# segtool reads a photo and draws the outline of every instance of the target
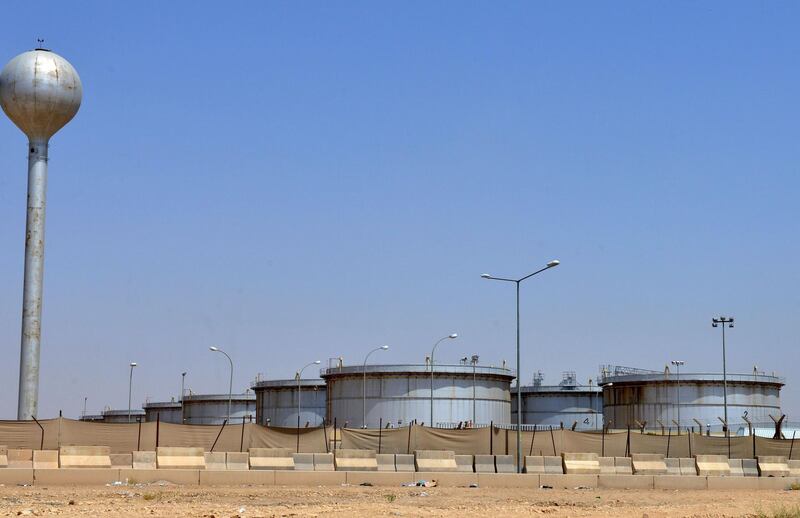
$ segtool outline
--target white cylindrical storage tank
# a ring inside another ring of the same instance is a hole
[[[267,426],[298,427],[298,393],[299,397],[300,427],[307,426],[314,427],[324,425],[326,416],[326,385],[323,379],[312,379],[292,380],[266,380],[255,383],[252,387],[256,395],[256,419],[259,424]]]
[[[674,372],[646,372],[606,374],[600,383],[603,389],[603,409],[606,422],[612,428],[636,427],[636,420],[652,429],[659,428],[659,420],[667,427],[675,427],[675,422],[679,422],[681,427],[699,427],[698,420],[705,429],[710,425],[713,431],[721,431],[725,410],[724,402],[723,375],[718,373],[681,373],[679,378]],[[781,417],[780,391],[785,382],[781,377],[761,373],[739,374],[727,374],[728,420],[732,434],[746,434],[748,429],[745,417],[757,427],[772,427],[770,416]]]
[[[84,414],[86,415],[82,415],[79,419],[80,421],[91,422],[104,422],[104,416],[101,414]]]
[[[327,414],[329,423],[335,419],[339,426],[377,428],[382,420],[383,425],[400,426],[413,421],[430,425],[432,404],[434,426],[450,427],[462,423],[472,422],[476,425],[490,424],[508,424],[510,420],[510,384],[515,377],[509,369],[504,368],[468,365],[435,365],[433,372],[433,403],[431,403],[431,369],[429,365],[374,365],[327,368],[322,375],[327,384]]]
[[[169,402],[148,402],[143,405],[147,422],[161,422],[177,424],[182,424],[182,407],[181,402],[171,401]]]
[[[228,410],[229,394],[191,394],[183,397],[183,424],[208,425],[221,425],[228,416]],[[243,417],[245,422],[255,422],[255,394],[248,393],[246,394],[233,394],[230,398],[231,403],[229,424],[241,424]]]
[[[145,422],[145,411],[142,409],[131,409],[130,411],[127,409],[107,409],[102,412],[103,422],[108,423],[135,423],[139,421]]]
[[[560,427],[571,428],[574,424],[576,430],[601,429],[603,425],[603,397],[601,387],[591,386],[546,386],[527,386],[521,387],[522,397],[522,424],[527,425],[536,425],[540,427]],[[511,399],[512,403],[512,422],[516,423],[516,389],[512,389]]]

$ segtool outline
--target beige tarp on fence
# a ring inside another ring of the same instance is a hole
[[[246,451],[251,447],[270,447],[319,453],[328,451],[327,445],[333,438],[333,428],[287,428],[265,427],[251,423],[232,425],[181,425],[166,423],[117,424],[85,422],[59,418],[39,421],[44,431],[33,421],[0,421],[0,444],[11,448],[56,449],[63,445],[108,445],[113,453],[124,453],[138,450],[153,451],[158,440],[158,446],[186,446],[201,447],[208,451],[214,444],[214,451]],[[756,455],[778,455],[800,459],[800,440],[796,448],[792,448],[790,440],[778,440],[756,437],[709,437],[698,434],[660,435],[620,432],[602,434],[598,432],[580,432],[558,429],[522,433],[523,455],[559,455],[563,452],[591,452],[606,456],[623,456],[634,453],[658,453],[674,457],[686,457],[697,454],[728,454],[729,442],[731,458],[752,458]],[[412,453],[417,449],[451,450],[458,454],[503,454],[516,455],[516,431],[497,428],[484,428],[455,430],[430,428],[413,425],[408,427],[392,429],[338,429],[341,440],[335,447],[374,450],[383,453]]]

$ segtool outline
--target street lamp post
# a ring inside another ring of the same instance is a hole
[[[522,406],[520,372],[520,285],[523,281],[544,271],[559,265],[561,261],[553,260],[547,263],[545,267],[534,272],[519,279],[512,279],[495,277],[489,274],[482,274],[481,277],[485,279],[516,283],[516,379],[517,413],[516,443],[517,449],[517,472],[521,474],[522,464],[521,435],[522,417]]]
[[[84,397],[83,414],[82,414],[85,418],[87,405],[88,397],[88,396],[86,396]]]
[[[232,360],[228,354],[224,351],[214,346],[212,346],[208,349],[213,352],[218,352],[226,356],[229,361],[230,367],[229,392],[228,404],[227,413],[227,420],[230,421],[231,415],[232,390],[233,372],[233,364]]]
[[[180,398],[179,398],[182,404],[185,390],[185,379],[187,372],[182,372],[181,377],[182,375],[181,384],[181,391]]]
[[[362,428],[365,429],[367,428],[366,419],[366,367],[367,361],[370,355],[375,352],[382,350],[384,351],[389,349],[389,345],[384,345],[371,350],[366,354],[362,370],[363,374],[363,381],[362,385],[363,401]]]
[[[473,377],[472,404],[473,410],[472,427],[476,426],[476,366],[479,360],[479,355],[472,355],[471,360],[470,360],[473,367]]]
[[[724,418],[725,422],[724,424],[726,436],[729,428],[728,419],[727,390],[726,352],[725,331],[726,323],[730,328],[734,328],[734,317],[729,317],[721,316],[717,318],[712,318],[712,327],[722,327],[722,340],[723,362],[723,385],[724,407]]]
[[[438,345],[443,341],[449,339],[454,339],[458,337],[458,333],[453,333],[438,340],[433,347],[430,359],[430,368],[431,372],[430,381],[430,426],[433,427],[434,423],[433,405],[434,405],[433,399],[434,377],[434,357],[435,351]]]
[[[676,367],[676,377],[677,381],[676,394],[677,418],[678,426],[678,430],[680,433],[680,421],[681,423],[680,412],[681,403],[680,400],[680,367],[685,364],[685,361],[678,360],[674,360],[670,363]]]
[[[298,430],[300,427],[301,401],[301,382],[302,372],[308,367],[312,365],[318,365],[322,362],[316,360],[307,364],[303,367],[296,373],[297,381],[297,387],[298,391],[297,396],[298,414],[297,418],[298,426],[297,424]]]
[[[132,411],[131,413],[132,401],[132,379],[133,369],[137,366],[137,362],[132,362],[128,365],[130,366],[129,387],[128,415],[128,422],[131,423],[131,417]]]

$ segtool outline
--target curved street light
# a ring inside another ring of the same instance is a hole
[[[312,365],[319,365],[322,361],[316,360],[309,363],[304,366],[296,373],[297,381],[297,387],[298,391],[297,396],[298,414],[297,419],[297,423],[298,430],[300,427],[301,401],[301,380],[302,372],[308,367]]]
[[[434,425],[433,416],[434,418],[433,409],[434,404],[433,400],[434,378],[434,357],[435,351],[439,344],[443,341],[449,339],[455,339],[458,337],[458,333],[453,333],[438,340],[433,347],[431,354],[430,361],[431,374],[430,379],[430,426],[433,427]]]
[[[362,424],[362,428],[367,429],[366,420],[366,367],[367,361],[370,355],[375,352],[382,350],[384,351],[389,349],[389,345],[383,345],[372,350],[368,352],[365,358],[362,371],[363,371],[363,382],[362,386],[363,396],[363,405]]]
[[[208,349],[213,352],[218,352],[226,356],[229,361],[230,365],[230,370],[229,393],[227,414],[227,420],[230,421],[231,415],[232,388],[233,372],[233,363],[231,357],[224,351],[214,346],[212,346]]]
[[[522,462],[521,435],[522,417],[520,370],[520,287],[520,283],[529,278],[551,268],[558,266],[561,262],[558,260],[552,260],[547,263],[545,267],[538,270],[519,279],[514,279],[495,277],[489,274],[482,274],[481,277],[485,279],[516,283],[516,379],[517,411],[516,443],[517,449],[517,472],[521,474]]]
[[[132,410],[131,412],[132,400],[132,379],[133,369],[138,365],[136,362],[132,362],[128,365],[130,366],[129,387],[128,415],[128,422],[131,423],[131,418]]]

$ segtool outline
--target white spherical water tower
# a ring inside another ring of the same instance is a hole
[[[81,105],[82,87],[78,74],[68,61],[47,49],[38,48],[16,56],[0,71],[0,103],[5,113],[28,137],[28,186],[25,255],[18,413],[18,420],[29,419],[37,415],[44,255],[44,240],[48,147],[49,139],[73,118]]]

